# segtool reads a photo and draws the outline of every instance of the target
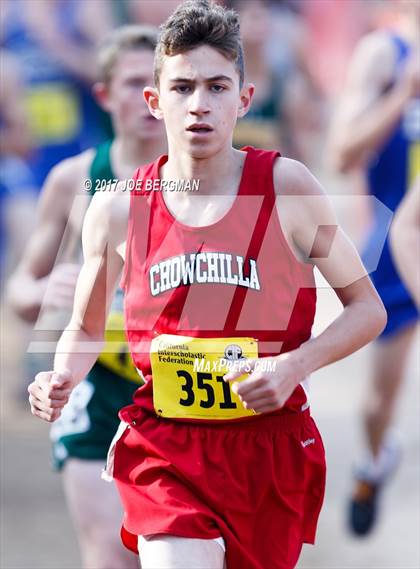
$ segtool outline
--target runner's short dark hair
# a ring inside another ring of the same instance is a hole
[[[171,56],[183,53],[203,45],[209,46],[217,50],[229,60],[234,62],[239,75],[240,84],[241,88],[244,81],[244,62],[242,42],[240,36],[240,27],[237,13],[209,0],[188,0],[179,6],[160,28],[160,36],[155,52],[154,75],[155,84],[159,88],[159,80],[165,56]]]

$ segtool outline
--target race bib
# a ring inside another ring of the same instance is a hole
[[[144,383],[136,368],[132,359],[124,330],[124,315],[120,312],[111,312],[108,318],[105,334],[105,346],[97,361],[102,365],[121,377],[139,384]]]
[[[258,357],[257,340],[250,338],[194,338],[186,336],[170,335],[163,334],[152,339],[150,356],[153,380],[153,398],[155,411],[159,416],[171,418],[211,419],[215,420],[232,419],[255,415],[255,411],[244,408],[238,396],[231,390],[231,384],[223,380],[223,375],[231,369],[246,369],[246,359]],[[249,375],[245,372],[237,381],[245,379]]]

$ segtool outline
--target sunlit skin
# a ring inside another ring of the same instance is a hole
[[[145,88],[144,95],[152,115],[160,120],[164,120],[167,132],[170,160],[166,166],[168,171],[177,173],[178,177],[201,179],[204,183],[210,172],[218,172],[221,180],[225,174],[228,179],[232,169],[232,158],[237,169],[238,154],[232,147],[232,135],[237,119],[245,115],[250,106],[254,89],[253,84],[247,84],[240,88],[239,75],[234,63],[230,61],[223,55],[209,46],[201,46],[186,53],[165,57],[161,72],[159,88]],[[207,132],[193,132],[188,129],[197,124],[205,125],[211,129]]]

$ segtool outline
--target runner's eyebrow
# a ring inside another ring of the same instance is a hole
[[[207,82],[226,81],[233,83],[233,79],[228,76],[224,75],[215,75],[217,76],[213,76],[206,79]]]
[[[233,84],[233,80],[229,76],[223,75],[215,75],[217,76],[208,77],[203,80],[208,83],[219,81],[226,81]],[[176,83],[180,82],[185,83],[195,83],[196,81],[195,79],[179,77],[177,77],[169,80],[172,83]]]

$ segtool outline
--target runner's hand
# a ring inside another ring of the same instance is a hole
[[[224,375],[224,380],[232,382],[244,374],[244,369],[251,372],[248,378],[240,382],[233,383],[232,389],[239,397],[246,408],[251,409],[259,413],[271,412],[284,406],[296,387],[306,377],[303,369],[293,356],[293,351],[279,356],[246,360],[242,368],[228,373]]]
[[[32,414],[48,422],[52,422],[59,418],[62,410],[69,398],[71,391],[75,387],[73,379],[69,371],[61,372],[47,371],[49,372],[41,372],[36,375],[35,379],[28,387],[30,405]]]

